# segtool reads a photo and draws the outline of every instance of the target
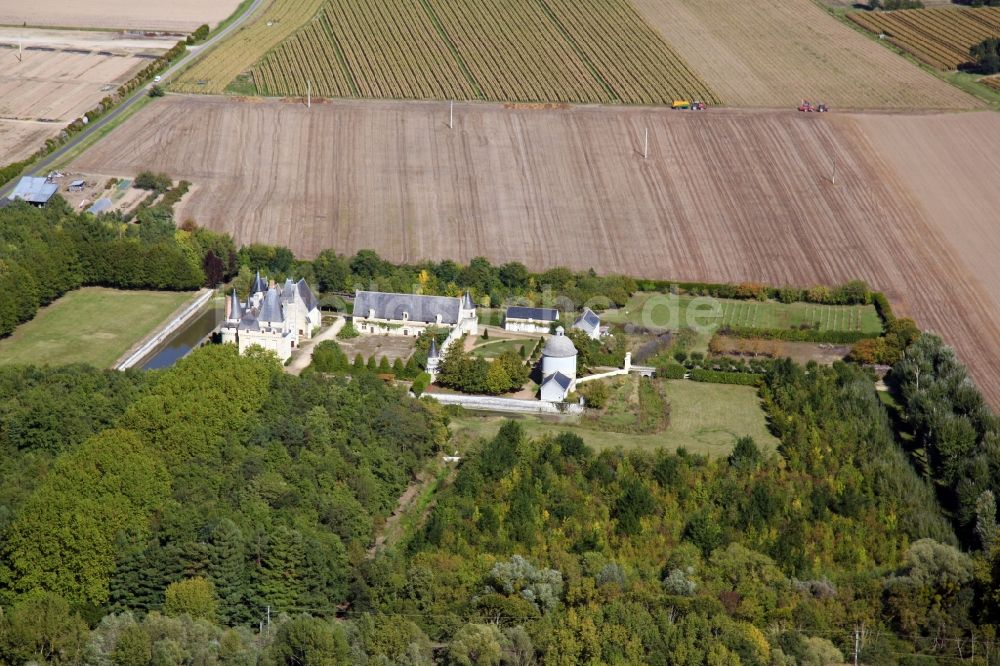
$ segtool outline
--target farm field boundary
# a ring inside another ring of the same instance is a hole
[[[221,93],[238,76],[248,69],[271,49],[304,25],[318,13],[324,0],[271,0],[268,5],[248,22],[182,73],[171,86],[172,90],[191,93]]]
[[[799,286],[834,285],[858,278],[887,293],[898,316],[914,316],[922,328],[940,331],[958,349],[985,393],[1000,402],[1000,305],[987,299],[974,276],[983,270],[956,252],[952,239],[973,223],[962,215],[950,220],[953,230],[931,225],[913,189],[885,159],[898,152],[931,170],[946,150],[959,162],[970,149],[996,155],[975,138],[998,136],[996,114],[919,115],[873,114],[900,129],[892,142],[876,149],[854,115],[718,109],[700,114],[647,108],[573,107],[565,109],[511,109],[491,104],[456,104],[455,129],[448,129],[448,103],[342,101],[306,106],[273,101],[238,102],[224,97],[167,97],[142,111],[70,165],[75,173],[126,177],[149,167],[197,185],[177,211],[180,218],[233,234],[238,243],[260,242],[288,246],[297,254],[309,258],[329,247],[347,254],[370,247],[394,262],[486,256],[495,262],[520,261],[535,269],[556,265],[656,279]],[[933,118],[944,126],[963,121],[971,143],[931,146],[916,158],[905,152],[909,126]],[[955,177],[968,181],[961,192],[993,189],[993,168],[963,169]],[[985,225],[975,230],[983,247],[1000,240],[997,228],[985,224],[992,216],[979,214]],[[643,132],[649,128],[650,158],[642,158]],[[943,207],[957,195],[937,187]],[[833,160],[837,165],[836,183],[830,181]]]

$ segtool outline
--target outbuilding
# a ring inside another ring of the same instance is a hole
[[[19,182],[9,197],[12,201],[19,199],[36,206],[44,206],[58,190],[58,184],[45,177],[38,177],[24,176]]]
[[[508,331],[534,333],[550,333],[552,324],[559,321],[559,310],[552,308],[545,308],[513,306],[506,310],[504,321],[504,329]]]

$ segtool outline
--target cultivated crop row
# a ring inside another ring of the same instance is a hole
[[[303,95],[310,80],[313,92],[320,96],[419,99],[479,99],[495,101],[623,102],[631,104],[662,104],[681,97],[719,101],[680,57],[645,23],[626,0],[596,0],[585,4],[563,0],[327,0],[324,10],[313,21],[271,51],[252,71],[257,90],[268,95]]]
[[[222,93],[233,80],[259,60],[271,49],[278,45],[308,22],[322,7],[324,0],[271,0],[271,4],[251,22],[223,42],[181,75],[173,86],[177,91],[188,92]]]
[[[885,34],[891,42],[910,53],[923,62],[939,69],[955,69],[970,60],[969,51],[971,47],[991,37],[1000,37],[1000,7],[969,8],[942,7],[925,9],[902,10],[891,12],[853,12],[848,15],[855,23],[877,34]]]
[[[583,4],[575,0],[543,0],[543,4],[601,78],[610,88],[617,99],[628,104],[664,104],[676,99],[691,97],[714,103],[720,102],[707,85],[698,78],[689,67],[636,12],[632,5],[614,0],[596,0]],[[592,39],[594,34],[603,34],[607,37],[601,40]]]

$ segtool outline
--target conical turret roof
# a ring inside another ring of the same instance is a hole
[[[259,321],[267,323],[275,323],[284,321],[280,297],[277,289],[272,287],[268,289],[263,301],[258,318]]]
[[[236,291],[234,287],[230,296],[230,310],[229,319],[234,320],[240,320],[243,316],[243,309]]]
[[[250,291],[251,295],[267,291],[268,285],[266,279],[262,278],[258,269],[255,279],[252,283]]]

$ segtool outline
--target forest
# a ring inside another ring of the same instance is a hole
[[[572,433],[531,440],[514,420],[470,451],[416,528],[392,549],[372,555],[374,536],[421,465],[448,448],[448,412],[432,401],[411,399],[373,373],[288,375],[266,354],[239,357],[232,347],[204,347],[168,371],[116,373],[82,366],[0,369],[0,534],[0,657],[6,662],[123,664],[823,664],[852,658],[856,639],[863,664],[914,663],[906,655],[973,658],[984,665],[1000,658],[993,631],[1000,608],[1000,549],[996,540],[997,424],[942,341],[923,335],[894,370],[900,402],[891,413],[874,392],[870,374],[854,365],[800,367],[788,361],[773,362],[759,389],[780,449],[767,454],[749,437],[737,441],[730,457],[711,459],[681,451],[592,451]]]
[[[454,412],[384,380],[388,368],[353,363],[330,343],[302,376],[287,375],[272,356],[217,345],[200,349],[166,371],[114,372],[85,367],[0,367],[0,663],[92,664],[104,666],[410,664],[832,664],[1000,663],[1000,552],[995,499],[1000,490],[1000,425],[945,342],[892,317],[885,298],[860,283],[804,291],[745,285],[655,283],[556,268],[533,274],[520,264],[493,265],[484,259],[396,266],[365,250],[346,258],[331,250],[305,263],[283,248],[251,246],[237,250],[229,237],[174,225],[168,210],[149,206],[136,226],[114,217],[91,218],[58,205],[40,210],[18,205],[0,211],[0,315],[4,333],[62,294],[85,284],[184,290],[229,278],[248,284],[251,266],[274,278],[303,277],[321,287],[326,307],[345,308],[339,295],[356,287],[457,294],[469,288],[483,304],[553,293],[577,304],[597,298],[622,306],[636,289],[831,303],[875,303],[888,327],[879,348],[855,350],[892,364],[886,391],[876,392],[871,371],[854,364],[802,365],[772,360],[752,377],[779,448],[775,451],[735,432],[732,454],[714,459],[680,450],[592,450],[572,433],[530,438],[516,419],[506,422],[495,437],[474,443],[439,481],[391,548],[374,547],[399,502],[429,465],[454,450],[448,427]],[[456,356],[444,368],[452,383],[473,382],[501,391],[519,357],[491,375],[486,363]],[[412,377],[417,369],[398,364],[397,377]]]

